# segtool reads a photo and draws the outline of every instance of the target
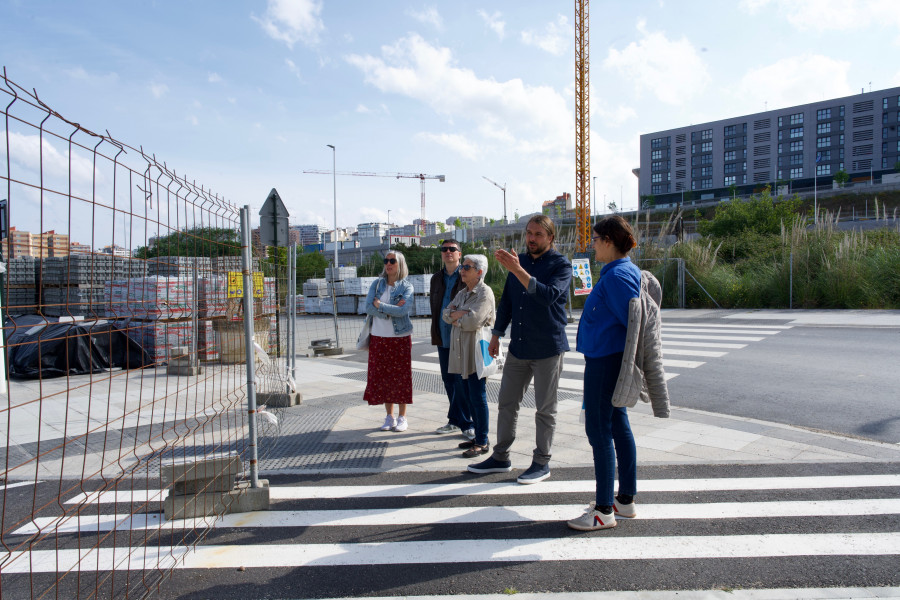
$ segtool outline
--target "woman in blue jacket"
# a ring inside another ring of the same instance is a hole
[[[366,313],[372,317],[369,350],[367,384],[364,396],[369,405],[384,405],[387,413],[381,430],[403,431],[407,430],[406,408],[412,401],[411,352],[411,335],[413,328],[409,315],[413,307],[413,285],[407,280],[408,270],[404,256],[400,251],[389,250],[384,259],[384,269],[380,276],[371,286],[366,299]],[[399,405],[397,419],[393,414],[394,403]]]
[[[636,447],[625,407],[613,407],[611,402],[623,360],[631,299],[641,297],[641,271],[627,255],[636,244],[632,228],[621,216],[613,215],[602,219],[593,226],[592,244],[596,261],[604,263],[599,280],[586,300],[577,334],[576,350],[585,355],[584,388],[585,430],[593,450],[596,484],[596,499],[581,517],[568,521],[569,527],[579,530],[592,530],[616,527],[616,516],[633,518],[636,489]],[[619,474],[619,494],[613,497],[617,462]]]

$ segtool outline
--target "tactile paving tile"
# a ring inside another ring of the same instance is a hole
[[[413,371],[412,375],[413,383],[413,389],[417,391],[444,394],[445,390],[441,376],[436,374]],[[491,403],[497,403],[501,382],[490,380],[486,384],[487,400]],[[535,404],[533,388],[528,388],[522,402],[522,406],[534,408]],[[558,400],[582,400],[582,395],[570,392],[558,391]],[[366,381],[366,372],[354,372],[336,376],[360,381]]]

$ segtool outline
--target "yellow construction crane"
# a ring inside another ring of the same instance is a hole
[[[589,71],[589,0],[575,0],[575,111],[576,121],[575,136],[575,174],[576,252],[588,252],[591,246],[590,213],[590,166]]]
[[[444,183],[445,175],[430,175],[419,173],[388,173],[335,171],[329,170],[304,170],[303,173],[308,174],[319,174],[349,176],[388,177],[399,179],[402,178],[410,178],[419,179],[421,184],[421,221],[419,229],[420,235],[425,236],[426,210],[425,183],[425,179],[434,179]]]

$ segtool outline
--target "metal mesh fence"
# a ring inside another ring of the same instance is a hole
[[[238,208],[141,149],[91,131],[57,113],[36,95],[6,78],[5,70],[0,88],[0,111],[4,128],[0,142],[0,199],[7,199],[9,231],[0,248],[5,266],[1,288],[3,327],[0,408],[0,597],[149,597],[189,548],[203,539],[216,516],[228,510],[230,495],[187,528],[163,528],[158,502],[178,489],[163,482],[167,469],[213,458],[210,477],[188,492],[195,496],[229,489],[244,477],[244,469],[218,465],[244,465],[247,459],[246,356],[240,299],[228,297],[233,278],[242,271]],[[278,344],[288,269],[278,256],[257,256],[252,269],[261,277],[261,294],[254,302],[254,339],[266,360],[258,360],[257,385],[260,391],[285,389],[285,369],[273,368],[285,348]],[[276,408],[260,424],[260,456],[277,441],[280,424]]]

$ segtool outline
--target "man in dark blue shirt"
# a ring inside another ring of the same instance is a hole
[[[462,380],[458,374],[452,374],[448,372],[450,342],[452,326],[441,319],[441,314],[464,285],[459,274],[459,266],[461,259],[461,246],[457,240],[451,238],[441,241],[441,258],[444,266],[438,273],[432,276],[430,285],[431,329],[431,342],[437,347],[442,380],[449,400],[448,423],[436,429],[435,433],[444,434],[460,431],[469,439],[475,439],[474,425],[468,407],[466,406]]]
[[[567,319],[565,309],[573,269],[568,259],[553,248],[556,232],[553,222],[547,216],[537,215],[529,220],[526,229],[527,253],[516,255],[501,249],[495,252],[495,257],[509,272],[500,301],[489,351],[495,357],[499,349],[499,337],[505,335],[507,327],[511,325],[510,340],[502,377],[498,403],[497,442],[490,458],[478,464],[469,465],[468,471],[478,473],[508,472],[512,469],[508,451],[515,439],[518,413],[524,394],[533,378],[536,407],[536,445],[531,466],[516,479],[521,484],[537,483],[550,476],[549,464],[556,421],[558,383],[562,371],[564,354],[569,348],[566,332]]]

